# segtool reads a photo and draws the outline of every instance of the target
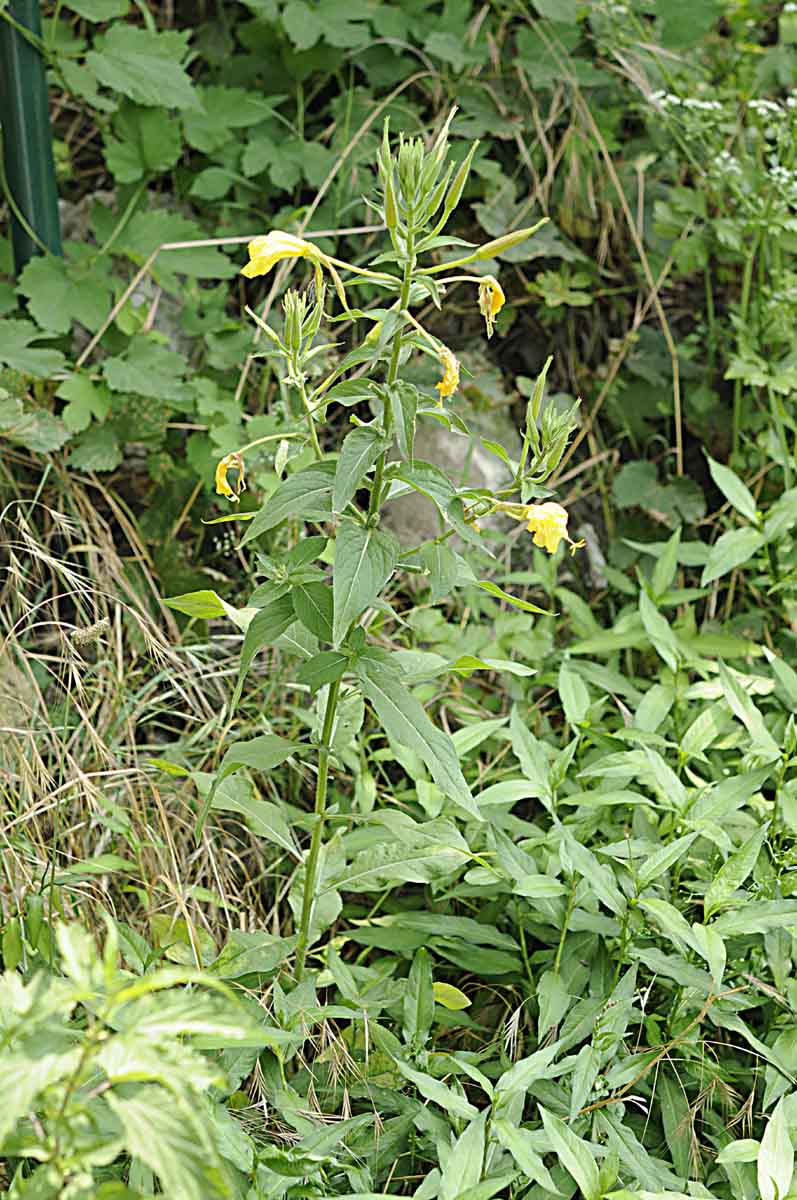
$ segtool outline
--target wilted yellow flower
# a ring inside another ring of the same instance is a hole
[[[267,274],[278,261],[289,258],[309,257],[318,263],[323,257],[317,247],[303,239],[281,230],[272,230],[268,235],[254,238],[248,245],[250,260],[240,273],[250,278]]]
[[[217,494],[226,496],[237,503],[241,493],[245,488],[245,471],[243,457],[238,451],[225,456],[221,459],[216,468],[215,477],[215,485]],[[236,469],[238,473],[234,491],[227,479],[227,472],[232,469]]]
[[[568,513],[562,506],[554,502],[546,502],[542,504],[516,504],[500,502],[496,506],[496,510],[504,512],[516,519],[526,521],[528,530],[534,534],[533,541],[536,546],[544,548],[551,554],[555,553],[562,540],[568,541],[572,552],[583,545],[583,541],[575,542],[571,539],[567,531]]]
[[[459,385],[460,369],[459,362],[451,351],[446,346],[441,346],[438,351],[439,358],[444,370],[443,378],[435,385],[439,393],[440,399],[453,395]]]
[[[487,275],[480,282],[478,292],[478,302],[480,311],[486,322],[488,339],[492,336],[495,317],[504,305],[505,301],[505,295],[497,279],[491,275]]]

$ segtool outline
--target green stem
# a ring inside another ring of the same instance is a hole
[[[414,234],[408,233],[407,255],[398,306],[400,315],[404,313],[408,307],[413,273],[415,265],[414,242]],[[379,510],[380,505],[387,451],[384,451],[377,460],[370,496],[368,515],[369,520],[375,517]],[[391,385],[397,379],[402,337],[402,326],[400,325],[393,338],[392,351],[385,383]],[[389,436],[391,416],[390,409],[386,406],[383,418],[386,436]]]
[[[319,752],[314,811],[316,818],[311,839],[310,849],[306,861],[302,909],[296,951],[296,964],[295,977],[297,984],[303,978],[310,931],[310,926],[317,882],[318,862],[322,844],[328,782],[330,747],[340,689],[340,680],[336,680],[329,689],[323,723]]]
[[[755,236],[749,254],[745,261],[740,301],[740,321],[742,328],[745,325],[748,313],[753,270],[758,247],[758,236]],[[741,421],[742,379],[736,379],[734,389],[733,413],[732,448],[733,457],[737,455],[739,447]]]
[[[304,382],[300,375],[297,372],[297,380],[299,380],[299,389],[303,407],[307,421],[311,441],[317,460],[321,461],[324,458],[318,441],[315,423],[306,390]]]

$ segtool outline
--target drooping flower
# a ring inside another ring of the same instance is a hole
[[[441,400],[454,394],[459,384],[460,370],[459,362],[451,351],[446,346],[441,346],[437,352],[444,371],[443,377],[436,385]]]
[[[242,270],[242,274],[249,278],[267,274],[279,260],[291,258],[309,258],[318,263],[323,260],[323,256],[316,246],[305,240],[282,230],[272,230],[269,234],[254,238],[248,245],[250,260]]]
[[[234,452],[223,457],[217,465],[215,473],[215,485],[217,494],[226,496],[237,503],[241,492],[246,488],[244,461],[242,455],[238,452]],[[227,478],[227,473],[232,469],[237,470],[237,477],[234,490],[230,485]]]
[[[514,504],[500,501],[495,508],[514,518],[526,522],[528,531],[533,533],[533,543],[551,554],[555,553],[561,541],[566,540],[571,547],[571,553],[583,545],[583,541],[573,542],[567,531],[568,514],[565,508],[554,502],[546,502],[542,504]]]
[[[497,279],[491,275],[486,275],[480,282],[478,292],[478,299],[479,309],[486,322],[488,339],[492,336],[495,318],[505,303],[505,295]]]

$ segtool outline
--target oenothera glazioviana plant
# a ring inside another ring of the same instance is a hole
[[[201,825],[220,780],[244,765],[267,771],[294,756],[314,765],[315,799],[312,832],[290,899],[296,919],[295,977],[303,977],[308,949],[335,913],[318,899],[327,896],[324,841],[330,761],[341,705],[359,692],[392,741],[422,760],[454,817],[480,822],[481,814],[462,773],[451,737],[435,725],[405,682],[399,659],[368,635],[374,621],[391,620],[384,591],[405,573],[425,574],[434,603],[460,584],[480,585],[529,611],[542,611],[478,579],[452,542],[480,544],[479,521],[498,511],[526,523],[535,543],[553,554],[568,537],[566,510],[544,498],[543,484],[559,462],[572,428],[572,415],[542,405],[546,364],[529,403],[520,459],[513,462],[501,446],[489,444],[504,460],[512,477],[500,494],[456,486],[441,468],[415,457],[415,433],[419,421],[440,421],[457,436],[471,436],[456,406],[460,367],[454,352],[424,327],[413,311],[431,303],[439,309],[451,283],[469,286],[490,334],[505,297],[497,277],[477,273],[480,265],[529,238],[538,226],[515,231],[476,248],[443,232],[463,193],[476,146],[457,167],[448,162],[449,119],[429,150],[422,139],[399,138],[397,148],[390,145],[387,127],[378,157],[379,207],[391,245],[363,268],[324,254],[314,242],[277,229],[250,242],[245,277],[265,276],[282,260],[304,259],[314,270],[314,285],[309,294],[287,290],[280,334],[253,314],[301,405],[296,423],[279,431],[283,454],[277,474],[288,472],[249,524],[242,543],[251,543],[287,520],[297,539],[283,558],[257,556],[267,580],[252,596],[234,704],[255,653],[279,641],[304,653],[294,681],[316,706],[316,738],[306,743],[269,733],[229,748],[200,821]],[[433,500],[441,516],[440,534],[420,545],[404,546],[382,524],[383,509],[395,498],[415,490]],[[325,378],[311,387],[311,363],[330,349],[319,337],[324,323],[350,321],[365,334]],[[216,471],[216,491],[235,502],[245,484],[245,458],[263,439],[224,457]],[[430,395],[401,377],[404,364],[420,353],[438,362],[441,377]],[[343,422],[330,420],[337,405],[358,406],[339,445],[330,443]],[[313,460],[291,472],[283,448],[303,445]],[[359,308],[352,298],[364,284],[377,299],[374,307]]]

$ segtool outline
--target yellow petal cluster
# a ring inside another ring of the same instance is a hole
[[[226,496],[237,503],[241,493],[245,488],[245,471],[243,458],[240,453],[235,452],[225,456],[221,459],[216,468],[215,475],[215,485],[217,494]],[[227,472],[235,469],[237,473],[234,491],[227,480]]]
[[[254,238],[248,245],[250,260],[242,270],[242,274],[249,278],[267,274],[279,260],[301,257],[313,259],[317,262],[322,257],[317,247],[303,239],[281,230],[272,230],[269,234]]]
[[[437,352],[444,371],[443,378],[435,385],[439,393],[440,399],[453,395],[459,385],[460,371],[459,362],[451,351],[446,346],[441,346]]]
[[[527,523],[527,528],[533,535],[533,543],[551,554],[555,553],[562,540],[567,541],[573,552],[585,543],[572,541],[567,531],[568,514],[566,509],[554,502],[546,502],[542,504],[517,504],[498,502],[496,509]]]
[[[478,299],[479,309],[486,322],[488,339],[492,336],[495,317],[505,304],[505,295],[497,279],[491,275],[487,275],[480,282],[478,292]]]

